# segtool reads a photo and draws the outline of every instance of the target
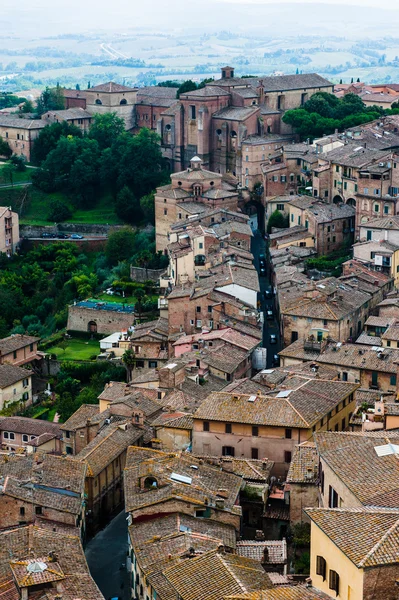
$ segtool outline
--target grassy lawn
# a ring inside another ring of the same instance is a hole
[[[53,224],[46,217],[48,212],[50,203],[52,199],[58,199],[68,204],[73,212],[72,217],[67,221],[71,223],[83,223],[108,224],[112,225],[122,223],[115,213],[112,199],[109,195],[105,195],[99,199],[96,206],[88,210],[79,209],[75,210],[70,201],[62,192],[46,193],[30,185],[28,192],[21,214],[21,203],[24,193],[24,188],[19,187],[2,189],[0,187],[0,206],[11,206],[14,210],[20,214],[20,224],[25,224],[42,226]],[[30,175],[31,170],[27,170],[19,175]],[[0,176],[0,184],[3,182]]]
[[[13,174],[13,182],[14,184],[29,181],[31,181],[32,171],[31,169],[25,169],[27,170],[21,172],[17,171],[16,170]],[[0,184],[4,184],[11,185],[10,179],[6,178],[3,174],[3,170],[4,166],[0,166]]]
[[[98,340],[88,340],[88,341],[77,339],[68,340],[68,346],[64,349],[60,347],[56,346],[50,348],[46,351],[56,355],[59,360],[89,360],[91,356],[99,354],[100,350],[100,344]]]

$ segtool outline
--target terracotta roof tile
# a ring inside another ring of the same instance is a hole
[[[366,506],[395,507],[399,506],[399,463],[397,458],[394,454],[378,457],[374,447],[388,444],[392,438],[392,443],[396,444],[394,433],[390,432],[377,432],[373,435],[368,433],[358,434],[352,433],[320,432],[314,434],[317,450],[322,459],[334,472],[360,503]]]
[[[319,460],[317,451],[314,443],[306,442],[295,447],[287,477],[287,483],[298,483],[315,484],[318,478],[318,468]]]
[[[399,559],[399,511],[385,511],[373,509],[315,509],[305,510],[309,517],[342,552],[359,568],[373,567],[398,563]]]
[[[260,588],[265,589],[273,587],[270,580],[259,562],[230,554],[224,554],[212,551],[164,570],[164,575],[182,600],[199,600],[205,597],[209,600],[219,600],[225,596],[237,593],[255,590]]]

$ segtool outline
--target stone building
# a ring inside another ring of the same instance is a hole
[[[98,302],[87,300],[79,302],[73,304],[68,307],[68,315],[67,330],[83,332],[94,334],[111,334],[117,331],[128,330],[133,326],[134,320],[134,307],[130,305],[126,305],[114,303]]]
[[[371,294],[355,289],[350,285],[332,277],[318,282],[305,282],[294,287],[278,290],[278,298],[282,333],[285,347],[299,339],[306,340],[311,334],[318,343],[328,336],[337,341],[344,341],[361,333],[364,323],[369,315]]]
[[[19,156],[23,156],[27,162],[30,162],[33,143],[47,123],[39,119],[35,120],[23,118],[3,116],[0,115],[0,135],[4,141],[8,143],[13,153]]]
[[[327,380],[310,380],[305,377],[286,382],[281,390],[276,389],[267,393],[216,392],[210,395],[193,415],[193,452],[198,454],[240,457],[258,459],[268,458],[274,462],[275,473],[283,476],[287,474],[296,444],[310,440],[314,431],[335,428],[343,430],[348,426],[349,416],[355,408],[354,393],[359,385]],[[322,397],[319,392],[321,388],[325,391]]]
[[[112,82],[108,82],[93,87],[84,91],[86,103],[85,110],[92,115],[97,114],[116,113],[117,116],[125,121],[125,126],[128,130],[133,127],[135,120],[135,106],[137,98],[137,89]]]
[[[4,253],[9,257],[14,254],[20,242],[19,225],[19,217],[17,212],[12,211],[10,207],[0,207],[0,253]]]
[[[92,114],[82,108],[77,107],[75,108],[71,108],[64,110],[48,111],[40,117],[49,124],[66,122],[68,125],[72,125],[78,128],[84,133],[88,133],[92,120]]]
[[[87,469],[85,485],[85,493],[87,497],[87,527],[91,532],[95,531],[108,520],[111,514],[122,505],[124,496],[123,491],[123,474],[125,466],[127,449],[130,445],[140,443],[143,437],[144,429],[122,419],[119,424],[117,419],[113,420],[109,419],[111,423],[106,423],[96,437],[75,456],[74,460],[86,465]]]

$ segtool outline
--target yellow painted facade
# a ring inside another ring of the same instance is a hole
[[[339,550],[337,546],[330,540],[316,524],[311,522],[311,560],[310,575],[313,587],[323,592],[333,598],[337,597],[341,600],[363,600],[364,570],[357,568],[353,562],[347,558],[345,554]],[[334,590],[329,590],[329,572],[331,569],[339,574],[339,595],[337,596]],[[324,581],[322,576],[316,574],[316,568],[317,556],[323,557],[326,562],[326,577]]]

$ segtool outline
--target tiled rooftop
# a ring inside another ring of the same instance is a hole
[[[35,600],[44,599],[55,600],[56,590],[52,585],[52,581],[58,580],[62,588],[62,597],[66,600],[72,600],[78,598],[82,600],[104,600],[103,596],[90,575],[79,537],[62,533],[55,532],[31,525],[0,532],[0,589],[5,600],[17,600],[21,597],[12,573],[19,583],[29,585],[41,583],[40,595],[36,595],[35,590],[29,591],[29,599]],[[33,560],[45,561],[47,568],[40,574],[32,576],[31,581],[23,577],[22,568],[26,562]]]
[[[285,564],[287,561],[287,548],[286,539],[281,540],[255,541],[246,540],[240,541],[237,542],[237,554],[246,558],[250,558],[266,564]]]
[[[0,340],[0,354],[4,355],[38,342],[40,341],[40,338],[32,336],[25,335],[19,334],[15,334],[8,337],[4,338]]]
[[[394,433],[377,431],[373,434],[365,433],[361,434],[353,433],[320,432],[314,434],[317,450],[321,457],[359,502],[365,506],[384,507],[394,508],[399,506],[399,464],[397,456],[393,454],[378,457],[375,447],[390,443],[397,444]]]
[[[283,394],[275,390],[267,396],[257,396],[252,400],[253,396],[248,395],[220,392],[212,393],[202,404],[194,415],[194,419],[209,420],[256,425],[267,425],[271,426],[308,428],[313,426],[346,397],[357,389],[358,385],[344,382],[321,380],[308,380],[304,379],[301,387],[296,390],[287,390]]]
[[[33,502],[38,505],[49,508],[78,515],[81,513],[86,471],[86,465],[74,462],[68,458],[54,456],[49,454],[44,454],[42,462],[35,461],[32,455],[12,458],[0,465],[0,476],[2,480],[3,494],[28,502]]]
[[[143,435],[143,430],[138,428],[131,424],[127,424],[126,429],[110,424],[102,433],[98,435],[79,453],[72,460],[87,463],[87,476],[95,477],[104,469],[123,453],[129,446],[137,442]]]
[[[217,497],[224,500],[226,509],[232,510],[235,504],[242,483],[242,479],[232,474],[221,471],[190,456],[183,454],[156,452],[148,452],[130,447],[126,464],[125,475],[125,505],[127,511],[133,511],[142,507],[162,502],[176,497],[199,505],[210,504],[215,504]],[[157,480],[157,486],[145,491],[139,486],[140,479],[149,476]],[[189,478],[191,483],[184,483],[170,477],[174,474]],[[192,467],[197,465],[197,469]]]
[[[336,546],[359,568],[381,567],[386,565],[398,563],[399,555],[399,511],[386,511],[375,509],[330,509],[315,508],[305,510],[311,519]]]
[[[14,384],[32,375],[33,371],[9,364],[0,365],[0,388],[5,388]]]
[[[203,555],[181,563],[164,570],[164,575],[175,590],[176,594],[183,600],[201,600],[205,598],[209,600],[219,600],[225,596],[254,590],[272,588],[272,583],[259,562],[231,554],[218,553],[217,551],[212,551]]]
[[[318,478],[318,468],[319,460],[317,451],[314,442],[306,442],[297,446],[293,454],[287,477],[287,483],[298,483],[315,484]]]

